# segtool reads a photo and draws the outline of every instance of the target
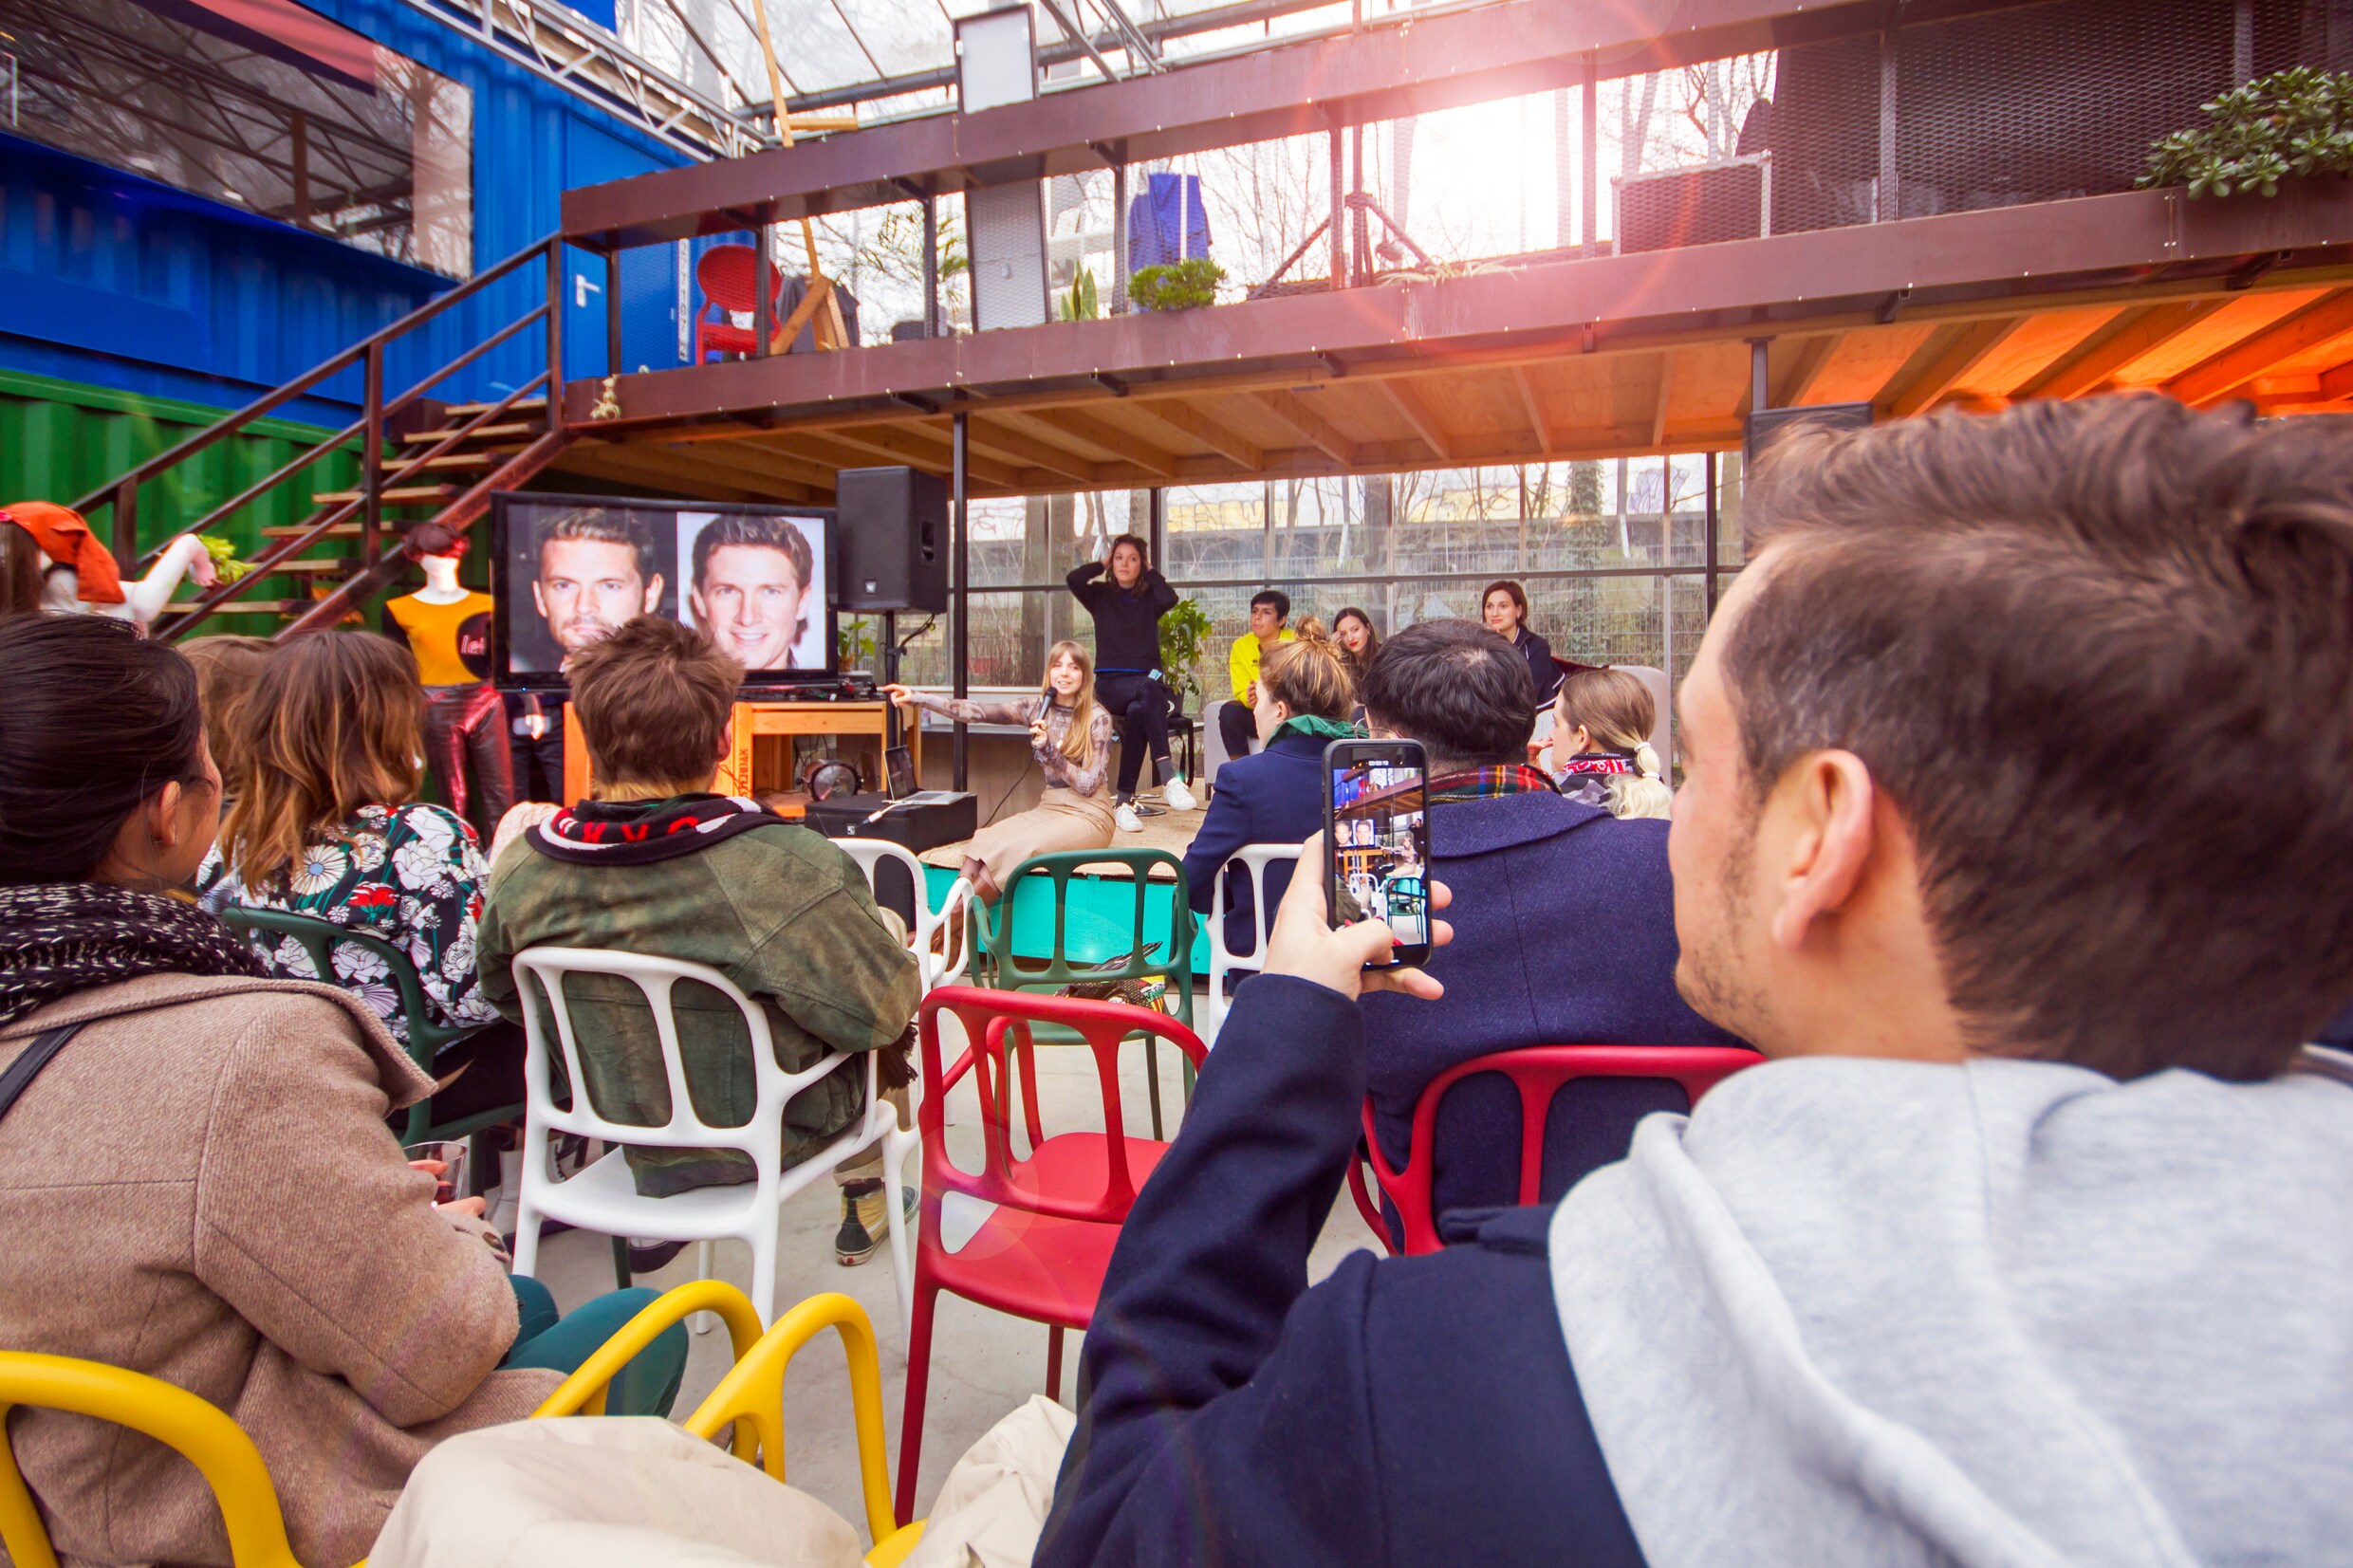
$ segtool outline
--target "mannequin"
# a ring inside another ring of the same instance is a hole
[[[43,579],[40,609],[50,614],[101,614],[133,621],[144,633],[163,612],[183,581],[194,581],[199,588],[210,588],[218,581],[215,564],[202,539],[192,532],[176,537],[161,551],[148,576],[125,584],[111,552],[96,539],[82,517],[69,508],[49,503],[30,501],[10,504],[1,514],[31,535],[38,546]]]
[[[429,760],[452,808],[472,824],[486,846],[512,800],[511,769],[499,694],[487,682],[493,599],[462,586],[458,573],[470,541],[442,525],[427,523],[413,528],[404,543],[405,553],[419,565],[427,581],[422,589],[385,604],[382,630],[407,643],[417,660],[426,697],[425,717]]]

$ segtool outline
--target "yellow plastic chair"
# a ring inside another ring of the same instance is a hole
[[[5,1435],[6,1416],[20,1403],[68,1411],[127,1427],[172,1448],[195,1465],[213,1493],[225,1522],[232,1562],[239,1568],[301,1568],[288,1543],[275,1490],[257,1448],[232,1418],[202,1398],[157,1378],[102,1364],[35,1353],[0,1352],[0,1540],[16,1568],[58,1568],[58,1559]]]
[[[786,1480],[782,1398],[784,1376],[792,1356],[827,1326],[839,1330],[847,1361],[863,1497],[874,1546],[866,1556],[873,1568],[894,1568],[911,1553],[924,1531],[920,1521],[900,1527],[895,1516],[886,1460],[879,1358],[870,1320],[857,1301],[837,1292],[808,1298],[787,1311],[749,1352],[739,1344],[736,1364],[683,1425],[688,1433],[714,1442],[732,1425],[732,1451],[781,1482]]]
[[[257,1448],[232,1418],[201,1397],[160,1379],[102,1363],[32,1353],[0,1352],[0,1540],[15,1568],[59,1568],[55,1554],[7,1439],[6,1417],[17,1404],[50,1408],[113,1422],[159,1441],[192,1461],[212,1489],[225,1521],[234,1568],[302,1568],[290,1549],[274,1486]],[[705,1280],[676,1287],[646,1306],[612,1337],[533,1413],[534,1418],[602,1412],[607,1387],[624,1365],[665,1329],[696,1311],[712,1311],[726,1323],[739,1363],[762,1342],[758,1315],[747,1295],[728,1282]],[[880,1455],[879,1374],[875,1372],[872,1336],[862,1316],[875,1418],[874,1454]],[[736,1453],[752,1460],[757,1433],[739,1427]],[[862,1462],[867,1445],[862,1424]]]

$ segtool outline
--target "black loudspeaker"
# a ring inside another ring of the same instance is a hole
[[[906,610],[941,613],[948,609],[948,488],[942,479],[903,467],[843,470],[837,475],[838,554],[840,558],[839,608],[854,612]]]
[[[1801,426],[1824,426],[1834,429],[1856,429],[1867,427],[1873,422],[1874,406],[1869,403],[1847,403],[1763,410],[1747,415],[1744,433],[1744,469],[1759,461],[1781,436]]]

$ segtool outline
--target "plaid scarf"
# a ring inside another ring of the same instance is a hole
[[[1553,783],[1539,770],[1523,765],[1503,765],[1478,767],[1444,775],[1430,781],[1430,801],[1439,802],[1491,799],[1524,793],[1555,793]]]
[[[0,1025],[57,998],[154,973],[268,978],[260,959],[213,915],[172,896],[86,881],[0,886]]]

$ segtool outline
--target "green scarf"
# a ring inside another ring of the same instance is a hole
[[[1299,715],[1288,719],[1279,728],[1274,738],[1279,739],[1286,733],[1296,732],[1314,738],[1339,740],[1362,738],[1362,732],[1352,723],[1311,715]]]

